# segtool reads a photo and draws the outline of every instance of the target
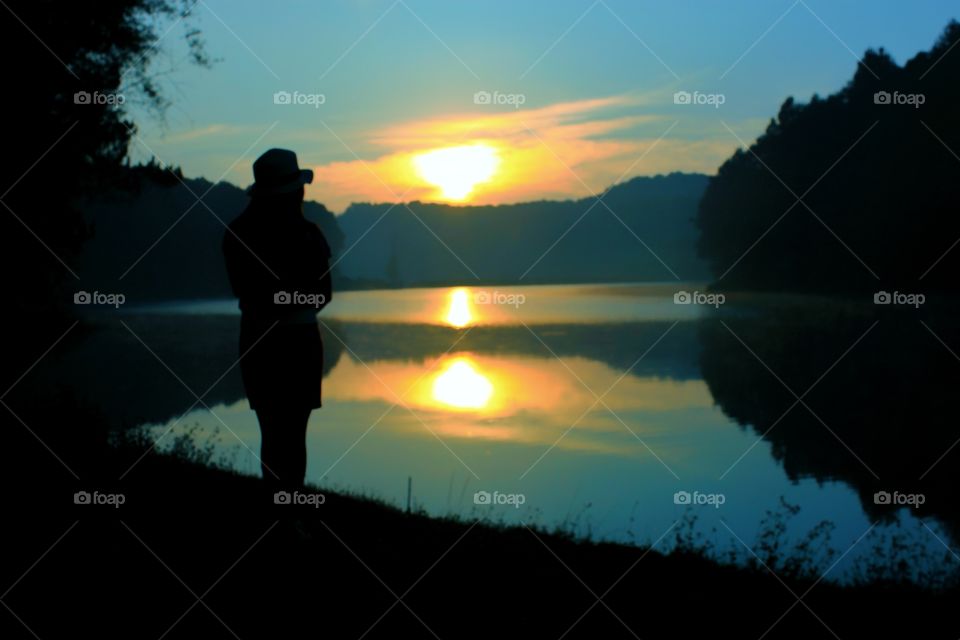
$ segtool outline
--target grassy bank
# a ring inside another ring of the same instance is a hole
[[[3,600],[22,622],[8,614],[4,638],[31,637],[26,625],[40,638],[73,637],[82,629],[96,630],[98,637],[153,638],[201,637],[282,638],[300,632],[332,637],[549,638],[678,638],[720,634],[731,637],[865,637],[936,636],[931,629],[942,629],[946,637],[955,637],[958,625],[952,615],[957,591],[927,591],[903,584],[878,584],[854,588],[769,572],[762,563],[744,567],[723,566],[696,553],[676,552],[665,556],[655,549],[575,540],[561,533],[458,519],[434,519],[356,497],[326,493],[324,503],[316,508],[267,505],[257,479],[207,467],[187,459],[123,448],[100,460],[99,478],[116,478],[135,462],[121,483],[77,483],[76,489],[124,494],[124,505],[75,505],[62,486],[31,497],[18,506],[57,505],[11,521],[7,549],[17,549],[5,572],[12,587]],[[47,614],[51,601],[59,603],[57,616]]]

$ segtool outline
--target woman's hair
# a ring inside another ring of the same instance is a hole
[[[272,215],[282,215],[285,213],[295,213],[303,215],[304,192],[303,186],[294,191],[286,193],[252,195],[250,204],[251,208],[268,212]]]

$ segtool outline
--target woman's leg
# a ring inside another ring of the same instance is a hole
[[[286,419],[288,425],[284,432],[283,450],[285,459],[284,469],[286,475],[280,475],[285,480],[289,477],[291,486],[298,489],[303,487],[305,478],[307,462],[306,435],[308,421],[311,411],[310,409],[299,409],[288,412]]]
[[[307,458],[306,447],[306,429],[311,409],[284,409],[273,410],[258,410],[257,414],[261,432],[261,468],[265,483],[272,491],[283,490],[291,491],[301,488],[304,482]]]

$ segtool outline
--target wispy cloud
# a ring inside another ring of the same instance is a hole
[[[168,145],[194,142],[208,139],[214,137],[226,137],[249,133],[255,130],[255,127],[247,125],[246,126],[222,124],[211,124],[205,126],[191,129],[177,133],[173,135],[163,137],[159,139],[160,143]]]
[[[469,199],[469,203],[496,204],[547,198],[578,198],[602,191],[629,169],[627,177],[679,170],[713,172],[736,146],[719,126],[715,138],[686,138],[676,135],[661,137],[677,119],[656,109],[664,97],[647,95],[606,97],[557,103],[533,109],[502,110],[490,113],[472,113],[394,124],[371,133],[355,143],[365,149],[384,150],[361,160],[344,150],[349,159],[315,166],[316,179],[307,196],[325,202],[332,210],[341,211],[351,202],[363,201],[386,202],[440,199],[435,187],[425,182],[415,171],[413,159],[416,155],[434,149],[465,144],[486,144],[496,149],[500,162],[496,176],[489,182],[478,184]]]

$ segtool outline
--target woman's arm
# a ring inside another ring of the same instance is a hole
[[[319,310],[326,306],[333,298],[329,246],[321,230],[315,224],[308,222],[309,228],[305,235],[305,240],[297,257],[298,264],[295,269],[297,275],[295,291],[299,295],[298,306],[314,308]]]

